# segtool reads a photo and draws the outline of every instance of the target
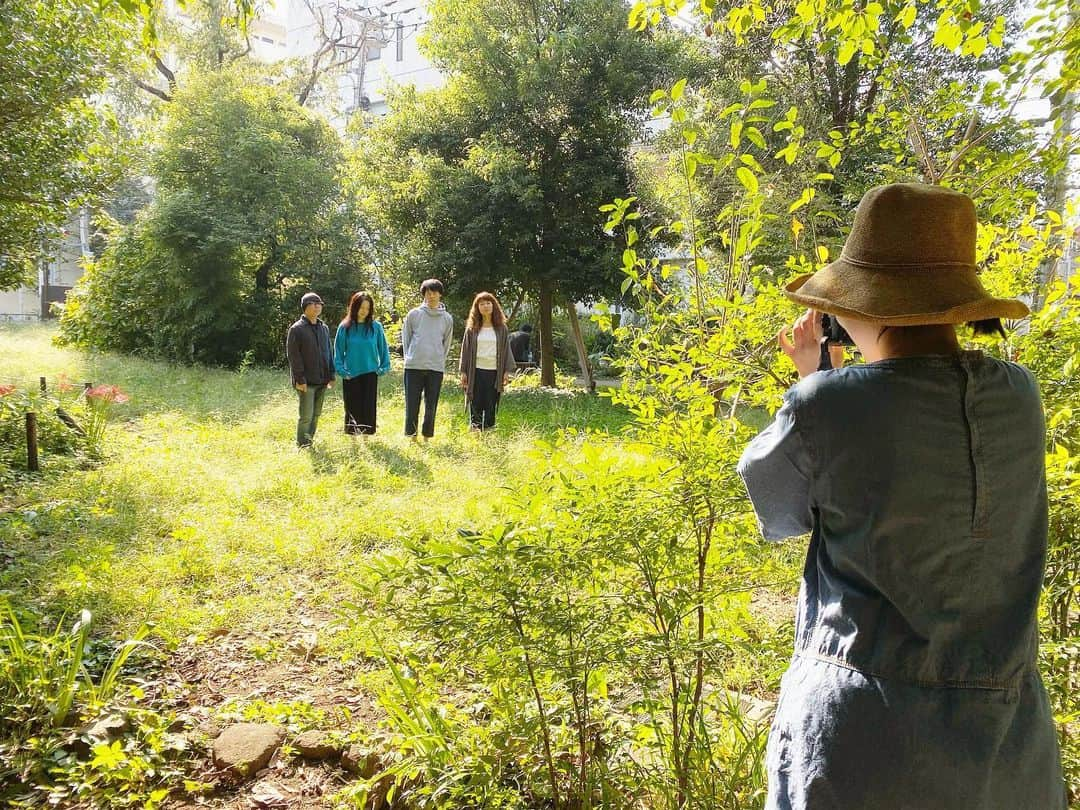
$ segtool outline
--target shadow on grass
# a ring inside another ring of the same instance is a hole
[[[121,419],[179,411],[194,421],[214,421],[230,424],[243,421],[270,407],[285,407],[296,403],[285,368],[251,367],[238,370],[195,365],[184,365],[129,355],[93,354],[51,345],[56,327],[36,325],[24,327],[0,326],[0,338],[12,340],[11,382],[36,386],[38,376],[45,375],[51,388],[56,385],[61,370],[76,387],[84,382],[119,385],[132,398],[116,416]],[[525,426],[544,439],[564,428],[618,430],[630,420],[626,411],[606,398],[581,391],[559,391],[519,388],[504,393],[499,414],[499,428],[506,433]],[[455,424],[466,421],[463,393],[449,373],[441,391],[439,410]],[[402,372],[398,369],[379,379],[379,408],[390,406],[397,411],[403,403]],[[326,395],[340,402],[340,390],[336,384]]]
[[[154,512],[153,496],[142,491],[137,476],[108,476],[104,470],[92,469],[60,481],[44,478],[28,483],[10,508],[0,512],[0,559],[9,558],[9,564],[0,569],[0,590],[16,596],[18,601],[47,603],[50,614],[71,615],[84,607],[114,618],[143,609],[112,588],[111,573],[115,559],[140,543],[140,534],[163,537],[168,525],[168,517]]]
[[[311,465],[314,472],[319,475],[331,475],[336,474],[340,466],[340,461],[339,454],[319,444],[316,444],[303,450],[304,455],[306,455]]]
[[[433,475],[429,466],[421,460],[403,452],[394,446],[382,442],[376,439],[366,440],[364,447],[359,448],[360,452],[366,452],[377,465],[388,474],[427,483],[433,481]]]
[[[501,432],[509,433],[520,428],[529,428],[542,438],[549,438],[564,428],[573,428],[579,430],[604,430],[611,433],[617,433],[633,419],[625,408],[614,404],[606,397],[582,391],[556,391],[533,389],[508,390],[501,400],[498,413],[498,426]]]

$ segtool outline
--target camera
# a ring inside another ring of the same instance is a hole
[[[821,321],[822,331],[827,342],[845,345],[854,345],[854,342],[850,336],[835,317],[827,314],[821,314]]]

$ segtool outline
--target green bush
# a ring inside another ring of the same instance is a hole
[[[36,414],[39,464],[45,465],[55,457],[72,457],[93,452],[93,448],[84,431],[63,422],[58,414],[58,408],[66,407],[73,417],[85,421],[85,405],[75,401],[74,396],[58,399],[42,394],[36,390],[28,390],[9,384],[0,386],[0,492],[27,471],[26,413]]]
[[[514,785],[523,806],[618,808],[643,804],[652,807],[746,808],[761,805],[764,793],[764,733],[719,689],[732,662],[743,656],[762,657],[764,633],[749,611],[750,587],[774,573],[732,486],[717,487],[708,496],[703,480],[691,481],[651,446],[614,444],[594,436],[540,447],[541,467],[504,519],[480,531],[462,530],[454,537],[410,541],[376,561],[364,586],[381,609],[375,621],[408,629],[417,639],[405,650],[380,648],[397,685],[384,700],[397,764],[387,772],[419,807],[488,806],[468,790]],[[463,700],[439,701],[438,682],[474,683]],[[731,478],[733,470],[709,464],[703,474]],[[780,675],[767,654],[769,672],[760,675],[774,684]],[[454,784],[451,794],[432,787]],[[467,707],[483,706],[471,719]]]
[[[1029,332],[1016,340],[1019,360],[1032,369],[1040,383],[1048,423],[1047,478],[1050,511],[1048,559],[1040,615],[1042,672],[1061,732],[1062,754],[1067,783],[1074,801],[1080,798],[1080,547],[1080,423],[1073,411],[1080,399],[1080,280],[1070,288],[1060,283],[1049,291],[1047,306],[1032,317]]]
[[[325,317],[332,325],[343,312],[350,293],[361,286],[363,261],[358,246],[359,223],[352,204],[341,188],[339,171],[343,158],[342,144],[329,125],[302,108],[285,91],[253,81],[238,68],[189,79],[170,106],[151,171],[158,185],[156,199],[133,223],[120,231],[76,286],[61,317],[61,340],[86,348],[146,354],[176,361],[235,366],[245,362],[282,363],[285,330],[300,315],[299,298],[310,289],[318,290],[327,303]]]
[[[0,608],[0,704],[5,708],[0,720],[0,800],[8,807],[90,806],[158,808],[170,791],[161,784],[180,775],[180,770],[170,762],[186,747],[181,739],[167,732],[171,719],[143,705],[146,695],[125,672],[133,652],[149,646],[142,640],[148,631],[144,626],[133,638],[116,645],[94,641],[91,635],[91,614],[85,610],[68,630],[62,620],[51,632],[31,629],[37,618],[19,614],[5,601]]]

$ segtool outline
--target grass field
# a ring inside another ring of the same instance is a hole
[[[38,376],[119,385],[132,399],[115,408],[104,464],[58,476],[46,474],[7,496],[0,537],[11,559],[0,578],[0,587],[55,611],[89,607],[121,634],[148,620],[167,638],[239,625],[254,627],[276,622],[298,592],[313,604],[331,604],[342,596],[343,584],[367,550],[390,539],[474,525],[517,483],[534,440],[565,427],[617,430],[627,417],[604,399],[580,392],[550,393],[527,388],[505,395],[497,430],[480,436],[468,432],[461,392],[448,375],[439,410],[435,440],[420,445],[402,436],[403,402],[399,370],[380,382],[379,433],[365,440],[342,433],[343,412],[338,388],[329,392],[314,450],[304,453],[294,447],[296,403],[283,370],[250,369],[239,372],[176,366],[124,357],[89,355],[52,346],[49,327],[23,326],[0,329],[0,382],[36,387]]]
[[[497,523],[496,511],[549,463],[537,445],[567,429],[610,434],[616,454],[623,450],[617,435],[630,417],[606,398],[576,391],[523,387],[504,394],[497,430],[480,435],[468,431],[460,390],[447,375],[434,440],[421,444],[404,437],[400,368],[380,382],[378,435],[365,438],[344,435],[340,392],[330,391],[313,449],[294,447],[296,403],[284,370],[253,368],[236,371],[178,366],[130,357],[96,356],[52,345],[52,327],[0,326],[0,384],[35,390],[42,375],[55,392],[62,381],[118,385],[131,399],[113,407],[101,459],[57,456],[44,447],[42,473],[21,476],[0,493],[0,597],[36,619],[38,629],[69,628],[84,608],[94,615],[93,637],[105,652],[146,626],[156,651],[139,672],[160,723],[184,727],[186,751],[172,772],[163,737],[137,721],[138,743],[124,743],[140,770],[111,783],[83,759],[70,757],[53,790],[83,790],[90,799],[69,806],[125,806],[120,797],[162,785],[173,798],[189,795],[188,780],[216,785],[200,806],[248,807],[269,778],[276,789],[320,797],[288,807],[343,806],[330,799],[341,786],[341,770],[283,758],[262,781],[227,788],[209,766],[209,745],[219,728],[241,719],[281,723],[292,733],[319,728],[356,740],[369,740],[383,714],[376,699],[388,686],[390,674],[373,644],[372,627],[392,633],[395,648],[408,647],[411,630],[370,611],[366,561],[412,540],[439,539]],[[752,657],[726,666],[725,683],[761,693],[786,658],[798,548],[781,554],[792,585],[754,594],[752,632],[765,642]],[[54,734],[45,750],[16,732],[18,754],[36,769],[66,743]],[[568,463],[585,457],[579,443],[571,442],[561,452]],[[445,685],[468,703],[470,683]],[[66,807],[64,793],[49,800]]]

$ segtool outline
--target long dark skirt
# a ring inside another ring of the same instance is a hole
[[[486,429],[495,427],[495,418],[500,396],[496,386],[497,378],[497,372],[493,370],[476,369],[470,406],[470,421],[473,428]]]
[[[345,433],[350,434],[374,434],[376,430],[376,413],[378,381],[378,373],[372,372],[344,380],[342,384],[345,412]]]

